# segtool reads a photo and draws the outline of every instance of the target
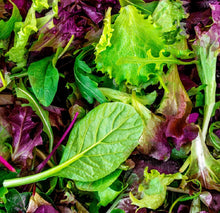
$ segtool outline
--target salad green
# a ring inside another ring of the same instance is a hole
[[[219,61],[220,43],[220,5],[218,1],[208,1],[205,5],[201,1],[161,0],[106,0],[100,1],[76,0],[42,0],[0,0],[0,162],[0,213],[7,212],[49,213],[68,212],[96,213],[101,212],[114,213],[179,212],[220,212],[220,206],[220,127],[220,65]]]

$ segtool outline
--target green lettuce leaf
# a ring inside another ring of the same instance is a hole
[[[110,78],[115,78],[116,83],[119,84],[124,81],[133,85],[138,85],[147,81],[148,81],[148,75],[152,73],[155,69],[155,65],[151,64],[140,68],[141,64],[139,63],[123,63],[117,64],[118,60],[121,58],[131,57],[134,56],[142,58],[148,58],[147,51],[151,49],[151,53],[154,57],[158,57],[160,52],[164,47],[163,40],[161,36],[159,28],[153,25],[151,17],[145,20],[145,16],[140,13],[134,6],[129,5],[121,8],[120,13],[115,22],[111,27],[110,25],[111,21],[110,19],[110,15],[106,16],[104,30],[100,42],[96,47],[96,60],[97,69],[109,74]],[[108,42],[103,43],[103,40]]]
[[[208,149],[206,145],[202,134],[201,131],[200,131],[197,137],[192,143],[190,159],[190,164],[188,170],[186,171],[186,175],[187,175],[189,179],[195,179],[199,180],[204,188],[212,190],[213,189],[219,191],[220,191],[220,160],[216,160],[211,154]]]
[[[154,21],[157,25],[161,27],[161,30],[163,34],[164,39],[165,39],[167,44],[174,43],[177,35],[180,30],[180,21],[184,18],[186,18],[186,15],[181,2],[179,1],[161,0],[163,1],[160,1],[153,13],[152,17]],[[172,41],[173,39],[173,43]]]
[[[106,176],[105,177],[93,182],[85,182],[75,181],[76,187],[81,190],[86,191],[103,191],[116,181],[117,179],[120,175],[122,171],[123,170],[118,169],[116,170],[110,174]]]
[[[110,78],[114,78],[117,84],[121,84],[123,82],[136,86],[145,87],[147,83],[154,84],[159,81],[164,88],[165,86],[162,81],[161,77],[163,74],[163,69],[164,65],[179,64],[190,64],[195,62],[184,62],[177,59],[177,57],[190,58],[190,52],[187,48],[186,39],[176,39],[179,32],[172,33],[172,30],[180,26],[180,20],[185,16],[182,9],[177,10],[182,14],[173,16],[170,12],[171,8],[166,10],[167,4],[160,4],[160,2],[155,10],[159,7],[158,12],[155,12],[155,16],[150,16],[146,19],[146,15],[141,13],[136,7],[128,4],[127,6],[121,8],[120,13],[115,22],[111,26],[111,18],[109,10],[105,17],[103,33],[98,44],[96,46],[96,58],[95,60],[97,69],[108,74]],[[161,24],[157,14],[161,9],[164,13],[164,18],[169,26],[165,27]],[[172,37],[172,46],[166,39],[171,39],[166,37],[165,33],[170,33],[173,35],[167,37]],[[181,7],[182,5],[178,3],[178,7]]]
[[[9,61],[12,61],[16,63],[17,65],[17,69],[24,67],[26,64],[27,57],[26,55],[27,51],[26,46],[28,43],[29,38],[33,33],[38,31],[37,26],[36,28],[37,23],[35,13],[35,9],[32,7],[31,7],[28,12],[28,13],[24,22],[16,22],[15,25],[14,30],[15,34],[14,45],[5,55],[9,57]]]
[[[173,182],[175,180],[180,180],[184,178],[183,174],[178,173],[172,174],[165,175],[167,174],[160,174],[157,170],[153,169],[152,169],[150,173],[148,173],[148,167],[146,167],[144,173],[144,178],[143,182],[139,185],[138,190],[137,199],[130,191],[130,199],[132,200],[132,204],[139,206],[139,208],[145,208],[156,209],[162,205],[165,199],[166,195],[167,186]]]
[[[15,23],[18,22],[22,21],[22,18],[20,14],[19,10],[16,5],[12,2],[11,2],[13,6],[12,16],[11,16],[9,20],[5,22],[6,21],[2,20],[0,22],[0,40],[7,39],[10,35],[14,28]]]
[[[40,13],[42,10],[50,8],[49,7],[48,0],[32,0],[33,2],[33,6],[36,11]]]

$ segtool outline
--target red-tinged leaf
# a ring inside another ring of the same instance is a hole
[[[29,202],[28,206],[27,213],[32,213],[37,211],[37,208],[38,210],[40,206],[50,206],[52,205],[45,200],[36,192],[35,193],[35,194],[31,196]]]
[[[21,163],[24,167],[26,164],[26,160],[29,158],[33,159],[32,152],[33,148],[38,145],[42,144],[41,131],[42,133],[42,123],[32,121],[32,118],[36,116],[30,107],[19,107],[21,106],[14,108],[8,118],[12,126],[13,136],[13,147],[12,160]]]
[[[50,106],[48,107],[44,107],[44,110],[45,108],[48,112],[49,110],[49,118],[51,126],[55,127],[59,130],[65,126],[62,119],[62,112],[65,112],[65,109],[63,108],[58,107],[54,106]]]
[[[43,205],[38,208],[37,209],[34,213],[59,213],[53,206],[49,205]]]
[[[198,133],[198,129],[194,123],[191,123],[193,119],[189,116],[191,112],[192,106],[191,102],[180,80],[178,72],[176,66],[172,66],[167,75],[164,76],[164,82],[167,82],[167,90],[164,95],[163,99],[157,112],[158,113],[163,115],[163,117],[154,114],[150,111],[144,106],[136,100],[133,100],[133,105],[138,112],[141,116],[145,124],[145,128],[142,136],[139,142],[138,150],[142,153],[150,156],[158,160],[168,160],[170,156],[172,149],[170,143],[172,142],[175,146],[176,149],[179,149],[182,145],[195,139]]]
[[[160,113],[166,117],[166,127],[165,134],[166,138],[172,138],[173,142],[178,150],[182,145],[195,139],[198,134],[198,129],[193,123],[189,123],[187,119],[191,112],[192,108],[192,104],[180,80],[176,65],[171,68],[171,69],[164,79],[165,82],[169,82],[167,84],[168,91],[165,91],[164,97],[157,112]]]

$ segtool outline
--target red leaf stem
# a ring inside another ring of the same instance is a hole
[[[66,137],[69,132],[72,128],[77,118],[77,117],[79,114],[80,113],[76,112],[74,117],[71,123],[63,135],[59,141],[53,149],[52,151],[42,163],[38,165],[36,169],[36,173],[42,172],[41,171],[47,163],[51,157],[55,152],[59,146],[63,141]]]
[[[13,168],[1,155],[0,157],[0,163],[3,164],[7,169],[8,167],[8,171],[9,170],[12,172],[16,172],[15,168]]]

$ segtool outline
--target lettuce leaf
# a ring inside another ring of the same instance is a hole
[[[21,163],[24,167],[26,164],[26,162],[28,158],[32,159],[33,157],[32,152],[34,147],[43,143],[41,136],[42,128],[42,123],[37,122],[33,122],[32,119],[35,115],[36,116],[30,107],[16,107],[11,113],[9,117],[8,118],[12,126],[13,134],[13,147],[12,160]],[[32,131],[33,135],[31,137],[31,133]]]
[[[200,130],[199,133],[192,143],[190,160],[190,164],[188,169],[186,172],[187,177],[190,179],[198,179],[201,183],[204,188],[212,190],[213,189],[219,191],[220,191],[220,160],[216,160],[211,154],[208,149],[206,145],[202,134]]]
[[[28,43],[29,38],[31,34],[38,31],[37,26],[36,28],[37,23],[35,13],[35,11],[33,7],[31,7],[28,12],[28,13],[24,22],[16,22],[15,25],[14,30],[15,34],[14,45],[5,55],[9,57],[9,61],[12,61],[16,63],[18,69],[23,67],[26,65],[27,57],[26,55],[27,51],[26,46]]]
[[[202,32],[198,25],[195,28],[198,37],[194,43],[193,46],[194,49],[198,58],[197,68],[202,84],[206,85],[205,90],[204,88],[205,96],[204,115],[204,119],[202,129],[202,133],[204,138],[206,138],[206,134],[208,129],[208,125],[214,108],[216,95],[216,69],[217,57],[220,51],[220,24],[219,17],[220,5],[211,5],[212,13],[212,17],[214,22],[210,29],[206,33],[206,31]]]
[[[33,6],[36,11],[40,13],[42,10],[50,8],[49,7],[48,0],[32,0],[33,2]]]
[[[96,58],[95,60],[97,69],[108,74],[110,78],[114,78],[117,84],[124,82],[131,85],[143,87],[149,84],[154,84],[160,81],[161,85],[165,87],[161,79],[163,72],[163,68],[166,63],[169,67],[172,64],[189,64],[186,62],[181,61],[176,58],[190,58],[190,52],[187,48],[185,37],[178,35],[181,31],[180,26],[180,20],[185,17],[184,11],[180,2],[173,5],[170,1],[162,0],[157,6],[152,15],[148,17],[135,7],[135,4],[123,3],[124,7],[122,7],[118,16],[113,24],[111,24],[111,18],[109,10],[106,14],[106,17],[104,21],[104,27],[102,35],[99,42],[96,46]],[[171,13],[169,12],[175,8],[179,13]],[[163,23],[161,20],[159,14],[163,13]]]
[[[191,112],[192,108],[192,104],[180,80],[177,69],[177,65],[173,65],[170,69],[167,74],[163,76],[164,82],[167,82],[167,89],[161,102],[160,106],[156,112],[157,114],[161,114],[163,116],[159,116],[153,113],[149,110],[134,97],[132,101],[132,104],[138,112],[142,118],[144,122],[145,126],[144,131],[139,143],[138,150],[143,153],[159,160],[168,160],[170,156],[172,148],[171,143],[177,149],[179,150],[181,146],[190,142],[197,137],[198,132],[198,128],[194,123],[190,122],[188,118]]]
[[[152,73],[155,69],[155,65],[151,64],[139,69],[141,64],[127,62],[119,65],[117,63],[120,58],[125,58],[131,56],[136,56],[142,58],[148,58],[147,53],[148,50],[151,49],[151,53],[154,57],[158,57],[161,50],[164,46],[163,41],[161,37],[159,28],[152,24],[152,20],[151,17],[145,20],[145,16],[140,13],[134,6],[129,5],[121,8],[120,13],[115,22],[112,26],[110,26],[111,20],[108,12],[105,20],[105,24],[102,37],[101,37],[100,42],[96,47],[96,63],[97,69],[109,74],[110,78],[115,78],[116,83],[119,84],[124,81],[133,85],[137,86],[148,81],[148,75]],[[108,42],[103,45],[103,40],[105,37]]]
[[[130,194],[130,199],[132,200],[132,204],[139,206],[139,208],[145,208],[156,209],[162,205],[165,199],[166,195],[167,186],[172,183],[175,179],[180,180],[184,178],[183,174],[178,173],[172,174],[160,174],[157,170],[153,169],[152,169],[150,173],[148,173],[148,167],[146,167],[144,173],[144,179],[138,188],[138,193],[135,198],[135,196],[131,193]]]

